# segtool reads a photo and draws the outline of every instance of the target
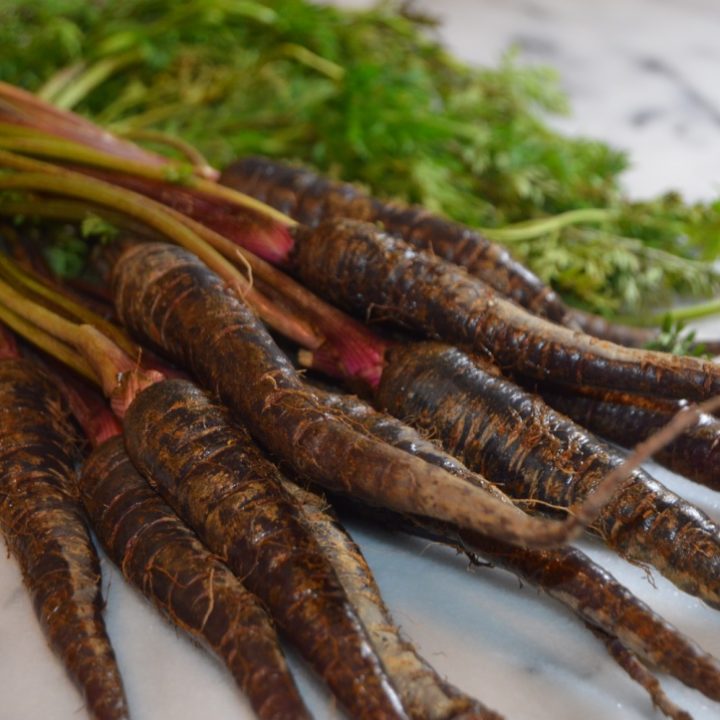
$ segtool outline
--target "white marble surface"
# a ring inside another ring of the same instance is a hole
[[[710,0],[607,0],[602,4],[570,0],[450,0],[417,4],[445,17],[445,35],[459,53],[471,60],[494,63],[511,41],[518,44],[527,60],[554,63],[574,101],[575,115],[562,123],[568,131],[599,136],[629,149],[635,166],[627,178],[629,191],[640,195],[677,187],[693,197],[713,197],[720,176],[720,87],[716,81],[720,55],[717,41],[720,7]],[[570,613],[502,572],[484,569],[468,572],[465,563],[453,554],[417,541],[353,527],[397,620],[441,674],[515,720],[648,720],[658,717],[645,694],[614,665],[603,648]],[[135,720],[222,720],[252,717],[220,666],[161,621],[105,562],[108,624],[123,670]],[[35,622],[14,562],[0,555],[0,720],[76,720],[85,716],[80,699],[49,652]],[[660,613],[720,657],[720,615],[673,588],[656,574],[651,582],[643,570],[629,566],[591,543],[582,546]],[[720,705],[663,677],[668,693],[699,720],[720,718]],[[720,520],[720,497],[658,470],[656,474]],[[328,695],[303,672],[302,689],[320,720],[341,717]],[[720,322],[714,321],[706,330],[720,337]]]

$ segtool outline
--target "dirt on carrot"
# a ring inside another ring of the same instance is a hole
[[[96,533],[111,558],[118,566],[127,580],[138,589],[165,615],[176,625],[207,646],[225,663],[239,686],[247,696],[258,718],[269,720],[280,718],[304,720],[310,717],[288,669],[272,622],[259,600],[249,592],[222,561],[206,549],[192,531],[183,524],[171,509],[137,472],[128,456],[121,436],[114,436],[97,447],[85,463],[81,479],[82,498]]]
[[[659,399],[627,393],[589,391],[588,395],[581,392],[570,392],[560,387],[544,386],[535,388],[549,405],[600,436],[624,446],[630,446],[639,443],[665,424],[678,412],[687,405],[686,401]],[[697,424],[687,430],[656,455],[658,462],[675,472],[715,490],[720,490],[720,419],[711,414],[703,414]]]
[[[299,509],[281,486],[278,470],[264,458],[245,430],[231,425],[227,410],[209,399],[199,388],[184,380],[170,380],[147,387],[132,403],[124,419],[126,445],[131,459],[145,477],[154,483],[163,497],[213,552],[217,553],[243,581],[246,587],[261,599],[277,623],[326,682],[354,718],[407,718],[406,714],[334,572],[302,522]]]
[[[293,272],[312,289],[332,302],[351,311],[413,329],[428,336],[467,348],[494,361],[503,368],[544,380],[549,379],[565,385],[578,386],[582,385],[695,400],[720,394],[720,367],[708,361],[619,346],[576,332],[533,315],[515,304],[499,297],[491,288],[459,267],[429,253],[420,251],[366,223],[347,220],[326,221],[314,229],[300,227],[295,230],[296,244],[288,261]]]
[[[583,523],[591,522],[620,479],[613,476],[563,522],[544,523],[431,465],[353,430],[346,418],[327,411],[302,382],[298,374],[245,304],[227,291],[222,281],[190,254],[170,245],[137,246],[122,256],[116,267],[114,284],[117,312],[124,323],[153,346],[162,348],[173,360],[192,369],[196,376],[244,420],[258,441],[300,475],[339,491],[349,492],[366,501],[400,511],[425,514],[491,533],[512,542],[547,546],[568,540]]]
[[[378,406],[435,436],[447,450],[473,470],[496,482],[505,493],[527,502],[528,509],[566,508],[593,488],[597,480],[624,461],[621,455],[549,407],[540,399],[502,377],[495,367],[448,346],[428,343],[398,346],[390,352],[377,397]],[[641,470],[636,470],[602,511],[593,529],[616,551],[633,562],[651,564],[686,592],[700,596],[711,605],[720,606],[720,527],[699,510]]]
[[[615,637],[629,650],[662,672],[668,673],[714,700],[720,701],[720,663],[666,621],[581,551],[570,547],[544,551],[515,547],[481,534],[457,529],[422,518],[387,514],[380,519],[391,527],[428,537],[434,541],[448,544],[469,555],[475,563],[477,554],[486,562],[515,574],[520,580],[538,588],[573,611],[585,622]],[[365,402],[352,396],[324,392],[322,399],[331,406],[340,409],[363,429],[408,452],[419,456],[473,483],[478,478],[456,459],[444,452],[432,442],[397,419],[376,411]]]
[[[100,589],[100,567],[79,501],[75,467],[79,460],[80,441],[72,427],[57,390],[45,374],[25,360],[5,360],[0,362],[0,524],[11,552],[18,560],[37,615],[53,650],[62,660],[85,699],[88,714],[96,720],[125,720],[129,715],[119,672],[102,617],[103,602]]]

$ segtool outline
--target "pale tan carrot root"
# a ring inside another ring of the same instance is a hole
[[[410,717],[416,720],[499,720],[499,715],[483,706],[480,702],[466,695],[438,676],[434,670],[417,652],[410,641],[401,634],[384,603],[371,571],[357,546],[335,517],[331,515],[321,497],[287,480],[282,485],[301,504],[304,519],[326,555],[330,559],[347,594],[401,697]]]

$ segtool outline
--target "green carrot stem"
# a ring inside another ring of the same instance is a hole
[[[482,228],[478,230],[492,240],[503,243],[519,242],[532,239],[553,232],[560,230],[567,226],[585,223],[599,223],[611,220],[614,216],[614,212],[608,209],[592,208],[586,208],[564,212],[550,217],[520,222],[500,228]]]
[[[57,137],[50,133],[38,128],[27,125],[4,121],[0,120],[0,136],[9,137],[37,137],[50,138]],[[0,117],[2,117],[1,112]]]
[[[317,71],[333,80],[341,81],[345,74],[345,69],[341,66],[313,52],[306,47],[295,43],[284,43],[279,48],[280,52]]]
[[[143,61],[144,51],[140,49],[135,49],[114,56],[100,59],[93,65],[84,70],[81,75],[77,76],[54,96],[53,103],[56,107],[68,110],[75,106],[96,87],[117,71],[128,66]]]
[[[51,336],[2,304],[2,298],[0,298],[0,320],[6,325],[34,345],[61,362],[89,381],[97,383],[97,376],[85,359],[71,347]]]
[[[51,103],[54,101],[54,97],[64,90],[66,86],[70,85],[87,67],[86,63],[81,61],[64,67],[53,74],[35,93],[38,98]]]
[[[18,171],[35,172],[46,172],[53,175],[67,175],[72,174],[72,171],[57,165],[26,157],[0,148],[0,169],[10,169]]]
[[[27,196],[23,198],[0,198],[0,215],[15,217],[35,216],[50,219],[63,220],[80,223],[92,214],[96,215],[116,227],[139,233],[145,231],[155,237],[160,237],[144,225],[120,213],[109,208],[94,205],[87,201],[57,198]]]
[[[188,102],[183,101],[181,102],[174,102],[163,105],[157,106],[143,112],[137,113],[133,116],[122,118],[119,122],[112,123],[111,127],[118,132],[125,132],[130,129],[140,129],[158,124],[169,118],[173,118],[183,111],[187,110]]]
[[[33,136],[28,133],[6,137],[0,136],[0,148],[13,152],[34,155],[124,172],[134,175],[154,179],[167,180],[173,170],[179,178],[189,174],[184,165],[168,163],[168,168],[166,169],[129,159],[117,154],[110,153],[65,137],[54,137],[43,132],[41,136]]]
[[[100,386],[120,418],[125,410],[137,393],[145,387],[163,378],[163,374],[153,370],[145,371],[140,368],[137,361],[130,356],[92,325],[75,323],[64,318],[18,292],[0,278],[0,305],[32,323],[31,334],[24,336],[33,342],[39,340],[47,345],[47,336],[56,341],[49,351],[59,360],[77,360],[77,355],[86,364],[81,374]],[[70,347],[70,355],[66,352],[61,355],[52,352],[58,350],[57,341]],[[22,334],[22,329],[16,325],[12,327]]]
[[[61,292],[52,288],[22,268],[8,257],[0,253],[0,268],[15,281],[19,282],[33,293],[50,302],[63,310],[71,316],[69,319],[93,325],[122,349],[131,357],[140,357],[140,348],[119,328]]]
[[[19,88],[0,82],[0,116],[9,124],[37,130],[47,137],[69,139],[86,146],[106,149],[116,156],[132,158],[154,165],[164,166],[167,161],[163,156],[145,150],[133,143],[120,139],[94,123],[78,115],[60,109]]]
[[[7,137],[0,136],[0,148],[21,153],[27,153],[121,172],[140,177],[163,182],[177,178],[186,186],[218,199],[254,212],[261,216],[290,227],[298,224],[294,220],[264,203],[245,194],[203,178],[194,176],[184,165],[169,161],[162,167],[130,159],[119,154],[97,149],[68,138],[31,137],[27,135]]]
[[[195,170],[196,173],[211,180],[217,179],[219,172],[214,168],[210,164],[201,152],[195,147],[176,136],[160,131],[144,129],[130,129],[119,134],[125,139],[146,141],[165,145],[178,151],[188,160]],[[2,127],[0,124],[0,132]]]
[[[0,278],[0,300],[3,305],[59,340],[74,347],[78,325],[54,312],[31,300],[14,288],[4,280]]]
[[[37,120],[41,117],[46,119],[50,117],[62,125],[83,128],[94,134],[103,132],[90,121],[78,115],[63,110],[16,86],[0,81],[0,98],[17,110],[21,111],[28,120]]]
[[[61,195],[84,199],[115,209],[146,224],[196,255],[234,289],[242,295],[248,292],[247,281],[232,264],[199,238],[197,234],[173,217],[163,205],[131,191],[117,187],[96,179],[91,179],[70,171],[63,171],[59,173],[21,172],[0,177],[0,189],[20,189],[54,193]],[[0,161],[5,159],[0,151]]]
[[[720,300],[714,299],[709,301],[686,306],[684,307],[670,309],[652,316],[649,320],[649,323],[659,325],[668,318],[673,322],[694,320],[720,313]]]

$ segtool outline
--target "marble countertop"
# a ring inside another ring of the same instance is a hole
[[[459,55],[473,61],[494,64],[511,43],[517,45],[524,60],[555,65],[572,99],[574,114],[560,123],[567,132],[597,136],[629,150],[634,164],[626,179],[628,190],[639,197],[676,187],[692,198],[712,198],[720,186],[720,44],[720,6],[710,0],[607,0],[602,4],[568,0],[426,0],[415,5],[444,18],[443,36]],[[609,658],[603,646],[571,614],[506,573],[486,568],[469,570],[464,560],[443,549],[415,539],[399,538],[356,524],[350,526],[371,564],[395,618],[431,662],[447,679],[513,720],[649,720],[660,717],[645,694]],[[108,562],[104,562],[108,624],[122,668],[135,720],[221,720],[253,717],[220,665],[161,620],[121,579]],[[35,621],[14,562],[1,555],[0,570],[0,720],[75,720],[85,717],[81,701],[50,652]],[[679,591],[659,576],[622,562],[591,541],[580,546],[666,618],[720,658],[720,614]],[[698,720],[720,717],[720,707],[676,681],[662,677],[667,693]],[[720,520],[720,497],[651,465],[656,476]],[[298,670],[302,690],[320,720],[342,717],[331,699],[294,657],[290,659]],[[720,337],[720,321],[710,321],[702,330]]]

